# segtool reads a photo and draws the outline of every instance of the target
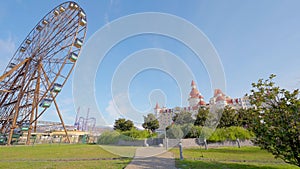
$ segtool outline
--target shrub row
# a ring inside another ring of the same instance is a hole
[[[149,131],[145,130],[138,130],[134,128],[130,130],[122,132],[118,131],[107,131],[101,134],[99,138],[98,139],[97,143],[100,144],[115,144],[120,140],[128,141],[141,140],[147,138],[156,137],[156,134],[151,134]]]
[[[207,141],[211,142],[215,142],[230,141],[238,139],[243,140],[250,139],[254,137],[253,133],[241,127],[231,126],[232,127],[222,128],[218,128],[215,130],[205,127],[199,126],[195,126],[191,124],[187,124],[183,125],[176,125],[170,126],[167,130],[167,137],[170,138],[206,138]]]
[[[224,128],[217,128],[207,140],[210,142],[218,142],[229,141],[233,141],[238,139],[241,140],[245,140],[252,139],[254,136],[255,135],[251,132],[241,127],[231,126],[232,127]]]
[[[188,124],[189,125],[173,125],[167,129],[167,137],[172,139],[177,138],[205,138],[209,142],[214,142],[233,141],[237,139],[244,140],[250,139],[254,137],[253,133],[241,127],[236,127],[234,126],[226,128],[218,128],[214,131],[211,129],[206,127],[196,126]],[[122,132],[118,131],[109,131],[102,133],[98,140],[98,144],[116,144],[120,140],[128,141],[141,140],[147,138],[156,137],[156,134],[152,134],[146,130],[142,130],[132,129],[129,131]]]

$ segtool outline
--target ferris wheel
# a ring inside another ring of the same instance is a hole
[[[54,104],[63,127],[67,136],[68,141],[70,141],[59,109],[58,104],[55,98],[61,91],[72,71],[78,57],[86,35],[87,25],[86,15],[83,9],[75,2],[66,2],[56,7],[43,17],[31,31],[22,43],[13,56],[0,79],[0,134],[7,134],[7,145],[11,144],[12,140],[18,133],[18,131],[23,131],[27,133],[27,139],[26,144],[30,143],[31,132],[36,130],[38,120],[45,111],[53,104]]]

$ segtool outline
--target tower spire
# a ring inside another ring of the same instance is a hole
[[[155,109],[159,109],[160,108],[158,104],[158,102],[156,102],[156,104]]]
[[[196,84],[194,80],[192,80],[191,85],[192,88],[196,88]]]
[[[155,113],[156,117],[159,117],[159,112],[160,114],[161,109],[157,101],[155,108],[154,109],[154,115]]]

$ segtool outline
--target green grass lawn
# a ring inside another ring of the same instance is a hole
[[[124,158],[118,155],[109,152],[98,145],[91,145],[75,144],[71,145],[59,144],[45,144],[44,145],[24,146],[0,146],[0,168],[61,168],[65,169],[86,168],[110,168],[115,169],[124,168],[131,160],[131,158]],[[131,149],[134,153],[135,149],[126,147],[119,147],[120,151],[125,151]]]
[[[0,168],[45,168],[61,168],[66,169],[89,168],[99,168],[118,169],[126,167],[134,155],[136,147],[118,146],[105,146],[93,145],[73,144],[69,145],[63,144],[43,144],[45,145],[23,146],[0,146]],[[185,160],[179,160],[179,150],[176,148],[170,150],[175,154],[177,167],[183,169],[193,168],[214,169],[245,169],[299,169],[298,167],[286,164],[281,159],[276,159],[269,153],[257,147],[243,147],[241,148],[224,147],[220,148],[211,148],[208,150],[198,148],[188,149],[184,149],[183,153]],[[128,159],[121,156],[129,157]]]
[[[226,147],[220,148],[212,148],[205,150],[200,148],[186,149],[183,150],[183,154],[184,160],[179,160],[179,152],[178,148],[170,150],[175,154],[176,160],[176,167],[184,169],[194,168],[213,169],[272,169],[300,169],[298,167],[284,163],[281,159],[274,159],[273,155],[266,151],[262,150],[258,147],[244,147],[240,148]]]
[[[135,150],[136,152],[137,147],[131,146],[120,146],[104,145],[100,145],[101,148],[107,151],[120,156],[123,157],[133,157],[135,154]]]

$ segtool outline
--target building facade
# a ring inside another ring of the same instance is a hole
[[[210,99],[209,104],[211,106],[215,105],[218,108],[225,108],[223,107],[228,106],[234,109],[241,109],[239,108],[247,109],[251,107],[250,101],[248,97],[246,96],[245,96],[241,98],[231,98],[231,97],[226,95],[219,89],[215,89],[214,92],[214,96]]]
[[[166,128],[172,124],[173,124],[173,120],[172,119],[175,114],[184,111],[191,112],[194,118],[196,118],[196,116],[200,107],[204,107],[209,108],[213,106],[219,109],[226,107],[224,106],[229,106],[234,109],[239,109],[241,108],[246,109],[251,107],[250,101],[248,97],[236,98],[232,98],[223,93],[220,89],[216,89],[214,90],[214,94],[212,98],[210,98],[209,103],[205,102],[204,98],[197,88],[197,86],[193,79],[191,85],[191,91],[190,91],[188,100],[189,104],[187,107],[178,107],[172,108],[160,107],[158,103],[156,103],[156,105],[154,109],[154,113],[159,122],[159,126],[158,132],[164,132]]]

